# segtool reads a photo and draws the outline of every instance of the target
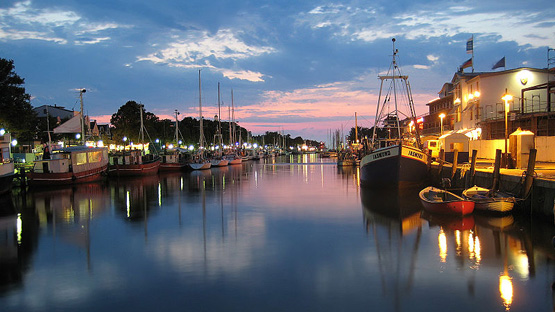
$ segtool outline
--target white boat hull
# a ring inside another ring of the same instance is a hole
[[[204,170],[209,169],[213,166],[212,165],[210,162],[206,162],[202,163],[190,163],[189,165],[191,169],[196,170]]]

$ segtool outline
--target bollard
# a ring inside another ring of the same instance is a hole
[[[458,151],[456,148],[454,151],[454,157],[452,167],[451,178],[451,182],[452,180],[454,184],[454,177],[455,177],[458,165]]]
[[[439,156],[439,163],[438,178],[440,184],[443,177],[443,170],[445,155],[444,149],[440,149]]]
[[[521,198],[527,198],[530,192],[531,188],[533,184],[534,177],[533,176],[535,168],[536,157],[537,151],[536,149],[530,149],[530,154],[528,162],[528,164],[526,172],[526,176],[524,184],[523,193],[521,194]]]
[[[500,169],[501,163],[502,154],[500,149],[496,149],[496,153],[494,167],[493,175],[492,188],[494,190],[498,190],[499,188]]]

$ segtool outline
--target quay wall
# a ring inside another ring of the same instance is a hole
[[[531,191],[527,198],[522,199],[515,208],[515,212],[528,214],[550,218],[555,223],[555,180],[551,180],[538,178],[534,178]],[[523,198],[525,170],[522,175],[514,175],[500,174],[499,187],[501,191],[508,192],[515,195],[519,198]],[[470,186],[470,172],[468,168],[458,167],[454,177],[451,182],[451,188],[461,190]],[[476,169],[474,181],[474,184],[482,187],[491,188],[493,183],[493,172],[486,170]],[[440,185],[441,178],[450,178],[452,173],[452,165],[446,164],[441,171],[441,176],[439,176],[440,166],[434,163],[431,169],[431,177],[434,184]]]
[[[498,139],[496,140],[469,140],[469,151],[475,150],[479,151],[478,152],[477,158],[491,159],[495,158],[496,149],[504,150],[505,139]],[[534,145],[537,151],[536,160],[538,162],[555,162],[555,136],[536,136]]]
[[[535,144],[537,151],[537,156],[536,154],[537,161],[544,162],[555,162],[555,136],[544,136],[540,137],[535,137]]]

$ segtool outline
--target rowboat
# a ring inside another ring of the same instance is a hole
[[[463,216],[473,212],[475,204],[473,201],[467,200],[448,191],[430,186],[420,191],[419,196],[424,209],[429,212],[434,213],[446,214]]]
[[[511,212],[513,208],[516,201],[515,197],[511,195],[502,192],[496,191],[486,188],[474,186],[463,191],[463,197],[474,202],[475,204],[475,209],[482,211],[494,212],[501,213],[506,213]]]

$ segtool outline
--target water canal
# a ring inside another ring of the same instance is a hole
[[[68,188],[32,190],[25,195],[15,193],[2,199],[2,217],[0,223],[0,311],[351,311],[552,311],[554,306],[552,284],[555,280],[555,252],[550,240],[554,234],[551,220],[532,224],[529,218],[513,216],[495,218],[475,215],[462,219],[451,219],[423,214],[415,192],[393,193],[360,189],[357,168],[340,169],[330,160],[311,155],[300,155],[196,172],[158,175],[146,178],[113,180],[98,184],[86,184]]]

